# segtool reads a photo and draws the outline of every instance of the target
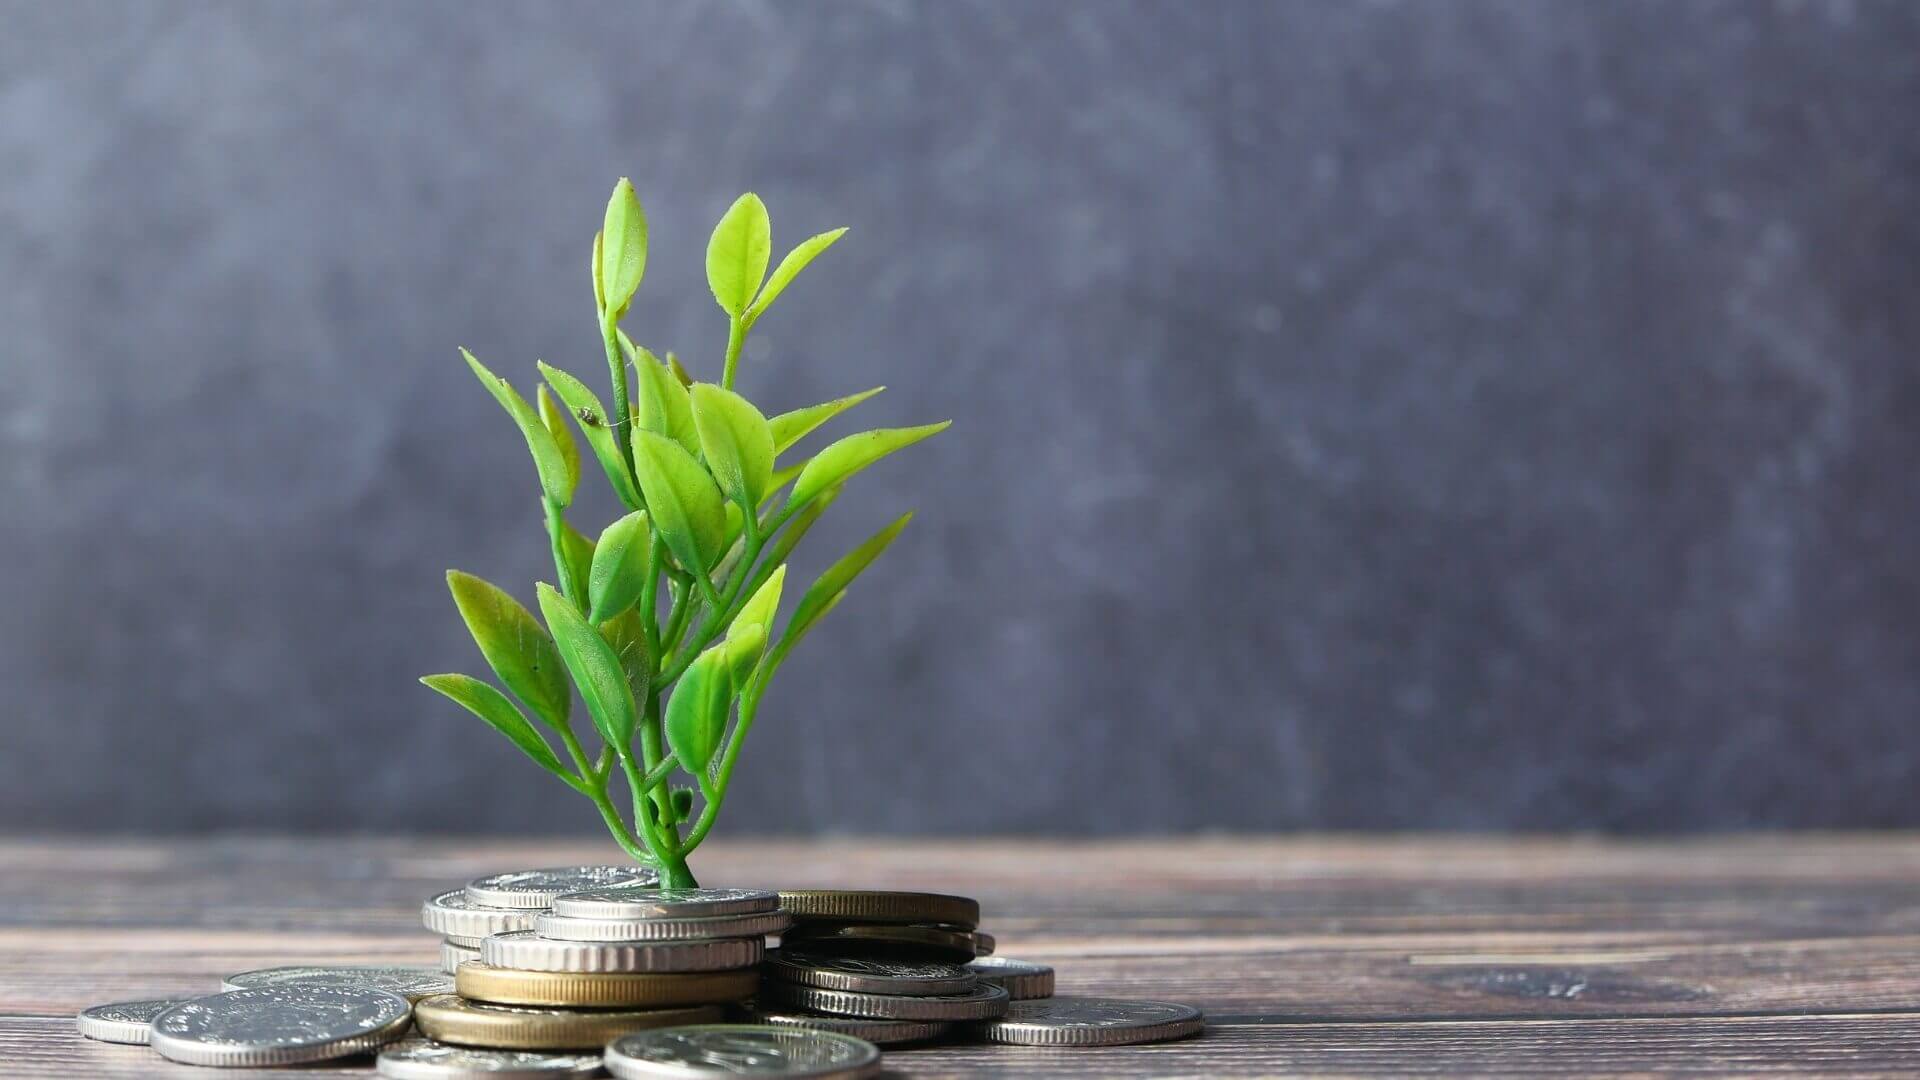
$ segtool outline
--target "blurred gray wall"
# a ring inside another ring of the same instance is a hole
[[[905,507],[921,517],[783,672],[748,750],[721,830],[1136,832],[1211,828],[1681,828],[1920,825],[1920,5],[1905,3],[1381,3],[61,4],[0,2],[0,828],[597,829],[591,810],[414,677],[482,667],[440,579],[454,565],[530,592],[551,570],[524,446],[454,353],[461,343],[527,386],[537,357],[603,381],[587,273],[588,245],[614,178],[633,175],[654,223],[651,266],[629,328],[713,378],[726,329],[702,279],[706,230],[738,191],[756,189],[773,211],[776,249],[841,223],[853,231],[788,293],[748,349],[742,386],[773,411],[885,382],[892,388],[835,430],[954,418],[952,432],[861,477],[804,550],[804,577]],[[596,529],[612,508],[600,493],[582,507]]]

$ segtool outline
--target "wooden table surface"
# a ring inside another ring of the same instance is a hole
[[[1312,837],[1139,842],[722,842],[702,848],[698,867],[706,884],[908,888],[977,895],[1002,954],[1054,964],[1061,992],[1173,999],[1204,1008],[1212,1025],[1202,1038],[1157,1046],[1086,1051],[960,1046],[888,1052],[894,1076],[1584,1075],[1763,1074],[1920,1075],[1920,837],[1791,835],[1640,843],[1534,839]],[[20,838],[0,841],[0,1076],[287,1076],[168,1065],[145,1049],[88,1042],[73,1032],[72,1014],[91,1003],[213,991],[228,972],[286,963],[437,963],[438,941],[418,924],[420,900],[486,871],[607,859],[606,846],[578,841],[256,837],[177,841]],[[298,1075],[370,1075],[365,1057],[348,1066],[303,1068]]]

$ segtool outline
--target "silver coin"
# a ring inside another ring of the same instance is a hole
[[[690,941],[644,942],[581,942],[547,939],[526,931],[492,935],[481,944],[482,961],[493,966],[522,970],[558,972],[657,973],[729,970],[757,965],[764,957],[764,939],[756,937]]]
[[[77,1015],[76,1024],[79,1033],[88,1038],[107,1042],[144,1045],[149,1042],[152,1019],[167,1009],[187,999],[176,998],[132,1001],[91,1006]]]
[[[1054,1046],[1109,1046],[1170,1040],[1199,1033],[1205,1026],[1203,1013],[1190,1006],[1171,1002],[1071,997],[1058,997],[1012,1003],[1003,1016],[976,1026],[977,1033],[987,1041],[1023,1045]]]
[[[677,919],[734,916],[766,913],[779,908],[778,893],[761,890],[704,888],[615,888],[583,891],[561,895],[551,905],[552,915],[566,917],[608,919]],[[501,929],[520,929],[529,927],[504,927]]]
[[[538,1051],[494,1050],[447,1045],[420,1038],[410,1038],[385,1046],[376,1062],[376,1071],[379,1075],[402,1080],[542,1080],[555,1077],[575,1078],[597,1076],[602,1066],[602,1055]]]
[[[189,1064],[220,1066],[265,1066],[313,1062],[368,1052],[400,1037],[409,1025],[412,1009],[405,998],[387,991],[366,988],[295,983],[238,990],[183,1002],[164,1011],[152,1022],[151,1046],[165,1058]]]
[[[887,1046],[922,1042],[943,1036],[953,1028],[952,1022],[867,1019],[798,1012],[772,1012],[755,1009],[752,1014],[753,1021],[761,1023],[837,1032],[865,1040],[879,1046]]]
[[[382,966],[284,966],[253,970],[232,975],[223,980],[222,989],[226,991],[293,984],[370,988],[397,994],[411,1001],[434,995],[453,992],[452,978],[443,972],[423,967]]]
[[[476,950],[480,948],[486,937],[467,937],[455,935],[447,935],[443,937],[443,942],[462,948]]]
[[[980,983],[964,993],[935,996],[917,996],[847,992],[766,980],[761,985],[759,996],[763,1003],[788,1006],[810,1011],[873,1019],[928,1020],[956,1021],[985,1019],[1002,1015],[1010,1005],[1007,992],[999,987]]]
[[[780,910],[766,913],[703,918],[593,919],[544,914],[537,917],[534,928],[536,934],[547,939],[582,942],[632,942],[705,940],[723,938],[761,937],[783,931],[792,925],[792,918]]]
[[[894,960],[875,957],[844,956],[805,951],[797,947],[769,952],[763,969],[767,977],[790,983],[851,992],[932,996],[962,993],[972,988],[979,980],[978,975],[961,966],[933,961]]]
[[[477,948],[468,948],[449,942],[443,942],[441,950],[442,971],[450,975],[456,972],[461,963],[481,960],[481,951]]]
[[[621,1037],[606,1047],[605,1067],[620,1080],[658,1080],[663,1077],[690,1080],[741,1075],[819,1080],[856,1080],[876,1074],[880,1069],[881,1051],[867,1041],[834,1032],[767,1025],[696,1025],[641,1032]]]
[[[494,907],[476,904],[463,889],[455,889],[436,895],[422,905],[422,920],[427,929],[442,935],[476,940],[498,932],[530,929],[539,909]]]
[[[1014,1001],[1052,997],[1055,984],[1055,971],[1049,966],[1003,957],[983,957],[966,964],[967,969],[976,973],[980,981],[1002,986]]]
[[[557,897],[564,894],[621,885],[642,886],[658,884],[658,872],[644,867],[602,865],[536,869],[503,873],[482,877],[468,883],[465,888],[468,898],[478,905],[495,907],[544,909],[550,907]]]

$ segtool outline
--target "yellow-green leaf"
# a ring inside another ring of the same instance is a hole
[[[477,576],[454,570],[447,572],[448,585],[459,612],[489,666],[512,693],[546,723],[556,728],[565,726],[570,709],[571,696],[561,659],[551,638],[538,620],[509,594]]]
[[[568,492],[576,492],[580,474],[580,462],[577,446],[561,412],[547,386],[543,384],[537,388],[537,408],[543,424],[553,438],[565,463]]]
[[[505,736],[530,758],[571,785],[578,787],[578,780],[560,762],[557,757],[516,706],[491,685],[463,674],[440,674],[421,677],[422,683],[461,705]]]
[[[697,383],[691,388],[691,406],[705,461],[723,491],[742,507],[756,508],[770,480],[774,456],[773,441],[766,418],[740,394],[713,384]]]
[[[721,492],[704,468],[679,444],[650,430],[635,433],[634,450],[636,471],[652,517],[652,526],[686,571],[703,575],[724,552],[727,539],[725,505]]]
[[[588,579],[589,621],[601,624],[630,608],[640,596],[650,569],[649,559],[652,537],[645,511],[637,511],[621,517],[603,531],[596,546]]]
[[[567,583],[563,583],[563,593],[576,597],[584,604],[592,565],[595,555],[595,542],[568,523],[562,520],[562,550],[566,565]]]
[[[627,680],[626,671],[611,646],[571,603],[549,584],[537,584],[538,601],[560,655],[602,738],[617,751],[625,754],[635,726],[637,710],[634,694]]]
[[[707,273],[710,287],[720,307],[731,316],[741,317],[753,302],[765,276],[771,248],[770,223],[765,206],[757,195],[750,192],[740,196],[723,216],[711,235],[707,251]]]
[[[643,278],[647,256],[648,232],[646,217],[630,181],[623,177],[616,186],[607,205],[597,249],[598,282],[602,307],[616,322],[625,314]]]
[[[791,282],[810,262],[834,243],[848,230],[844,226],[809,238],[789,252],[767,280],[757,299],[753,303],[748,317],[755,320],[766,311]]]
[[[685,770],[696,775],[712,760],[725,729],[732,692],[732,682],[726,655],[726,647],[723,642],[702,652],[687,669],[674,688],[665,713],[665,734],[670,747]]]
[[[614,651],[637,698],[644,695],[654,674],[642,619],[637,609],[629,608],[612,619],[601,624],[599,628],[602,637]]]
[[[878,386],[862,392],[817,405],[780,414],[770,419],[768,423],[774,439],[776,454],[784,452],[816,428],[840,413],[882,392],[886,387]]]
[[[569,483],[566,462],[556,442],[538,414],[507,381],[493,374],[467,350],[462,347],[461,352],[472,371],[519,427],[533,457],[545,495],[563,508],[570,503],[573,489]]]
[[[542,362],[537,366],[576,422],[622,504],[631,510],[642,507],[639,492],[615,439],[610,418],[597,397],[584,383],[567,372]]]
[[[687,390],[659,361],[650,351],[636,346],[621,332],[620,339],[636,371],[638,404],[635,420],[638,429],[667,436],[694,455],[700,454],[700,444]]]
[[[803,595],[788,625],[787,635],[797,640],[823,615],[832,601],[850,585],[852,581],[879,557],[913,518],[913,512],[907,512],[866,540],[823,572]]]
[[[741,607],[735,618],[734,626],[757,623],[765,629],[773,626],[782,592],[786,573],[786,564],[781,564],[776,568]]]
[[[851,476],[891,453],[945,430],[952,422],[944,421],[934,424],[910,428],[878,429],[846,437],[828,446],[812,458],[795,481],[788,498],[788,506],[801,506],[825,489],[838,485]]]

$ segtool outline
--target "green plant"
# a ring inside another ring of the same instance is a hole
[[[769,275],[770,223],[763,203],[751,193],[739,197],[714,229],[707,249],[707,278],[730,327],[719,383],[694,382],[670,352],[665,363],[630,340],[621,325],[645,271],[647,222],[630,182],[620,180],[593,245],[592,281],[611,380],[612,412],[578,378],[543,363],[535,405],[462,348],[468,366],[514,421],[533,456],[558,586],[537,583],[538,618],[502,589],[472,575],[450,570],[447,578],[460,614],[506,693],[469,675],[443,674],[421,679],[506,736],[532,760],[593,802],[616,841],[635,861],[658,868],[665,885],[694,885],[686,858],[709,834],[770,681],[790,653],[909,522],[904,514],[832,565],[804,592],[777,638],[773,633],[790,555],[853,474],[948,425],[873,430],[843,438],[804,460],[780,460],[813,429],[879,392],[881,387],[769,418],[734,389],[743,345],[760,319],[804,268],[842,236],[844,228],[815,236],[794,248]],[[582,473],[569,416],[627,512],[590,540],[565,520]],[[603,745],[590,758],[569,722],[576,689]],[[609,795],[617,768],[632,798],[631,828]],[[559,738],[563,761],[536,723]],[[669,783],[676,772],[692,777],[692,788]]]

